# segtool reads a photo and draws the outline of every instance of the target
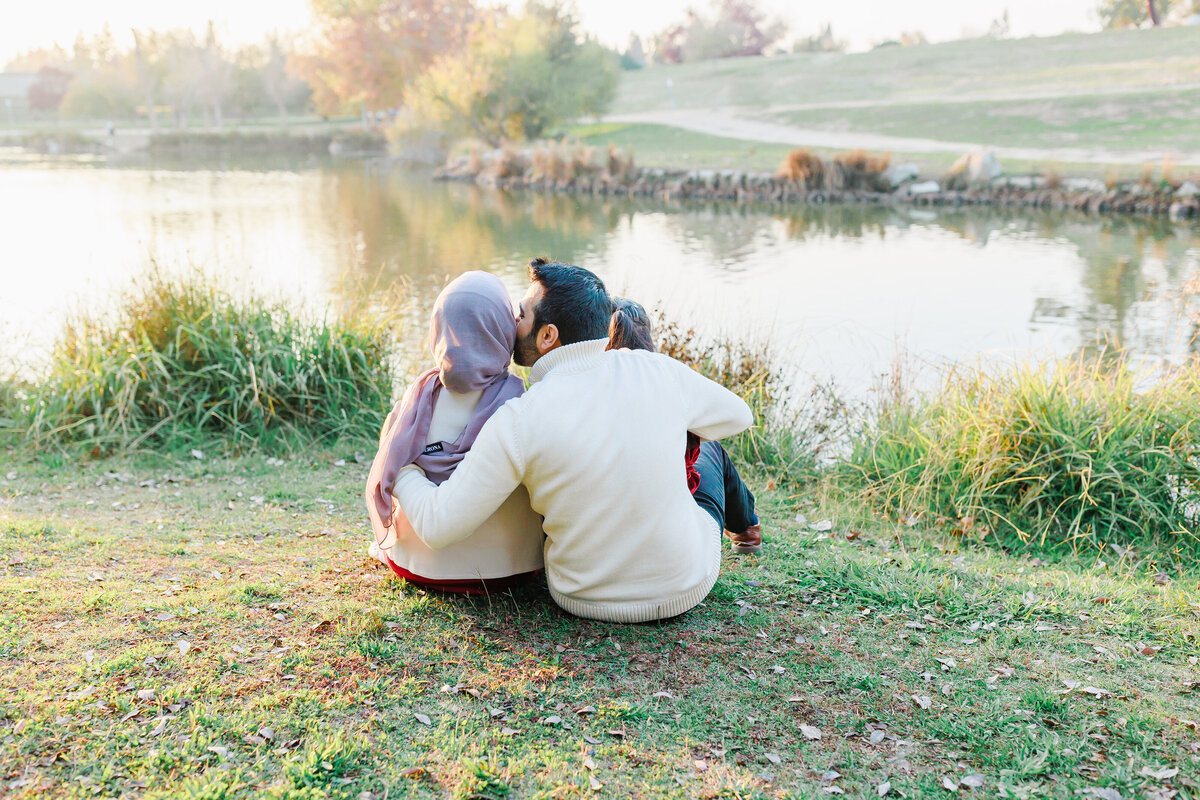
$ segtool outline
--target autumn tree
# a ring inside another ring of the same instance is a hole
[[[449,135],[475,136],[496,145],[504,141],[535,139],[560,122],[603,112],[615,94],[618,69],[615,55],[596,42],[579,36],[577,20],[562,3],[533,0],[517,15],[499,10],[481,14],[464,49],[444,57],[414,82],[404,98],[410,114],[400,124],[400,134],[433,130]]]
[[[768,18],[754,0],[713,0],[705,14],[693,9],[687,10],[683,21],[666,29],[652,40],[655,57],[659,62],[674,63],[731,57],[762,55],[781,40],[787,30],[782,22]]]
[[[29,108],[34,111],[57,111],[61,105],[73,77],[70,73],[54,67],[46,66],[38,70],[36,82],[28,88],[27,97]]]
[[[409,83],[426,70],[439,56],[462,46],[475,16],[472,0],[312,0],[316,27],[303,52],[293,56],[292,66],[312,87],[314,105],[321,114],[332,114],[355,105],[365,112],[396,109],[400,106]]]

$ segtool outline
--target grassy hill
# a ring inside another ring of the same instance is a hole
[[[766,58],[740,58],[656,67],[626,73],[610,113],[619,114],[669,108],[704,108],[722,106],[761,108],[814,104],[906,102],[955,102],[984,99],[1013,99],[1080,94],[1099,94],[1146,89],[1176,89],[1200,85],[1200,27],[1061,35],[1056,37],[999,40],[975,39],[912,48],[888,47],[857,54],[807,54]]]
[[[670,127],[681,112],[710,109],[728,119],[784,125],[796,130],[877,135],[948,142],[942,152],[914,156],[900,145],[890,148],[897,157],[914,160],[936,173],[962,152],[962,144],[1046,150],[1004,162],[1009,169],[1025,171],[1053,163],[1075,173],[1105,174],[1108,164],[1124,160],[1121,174],[1137,174],[1142,152],[1147,161],[1161,162],[1166,152],[1192,164],[1200,152],[1200,127],[1195,110],[1200,106],[1200,28],[1171,28],[1007,40],[969,40],[911,48],[889,47],[858,54],[816,54],[732,59],[655,67],[625,73],[609,117],[622,122],[576,130],[587,143],[632,146],[643,164],[759,168],[776,164],[789,145],[722,128],[720,137]],[[1078,163],[1058,152],[1064,148],[1091,152]]]

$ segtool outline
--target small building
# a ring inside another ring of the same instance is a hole
[[[0,108],[8,108],[16,112],[27,112],[29,107],[29,91],[38,81],[39,77],[37,73],[31,72],[0,72]]]

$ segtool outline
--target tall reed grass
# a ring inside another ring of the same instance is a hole
[[[1066,547],[1074,550],[1149,543],[1195,552],[1198,548],[1196,535],[1197,487],[1200,482],[1200,367],[1185,368],[1145,388],[1144,377],[1125,366],[1070,360],[1007,370],[969,370],[951,374],[937,391],[917,399],[903,392],[892,398],[856,436],[848,467],[874,501],[894,514],[945,518],[958,533],[1011,546]]]
[[[807,393],[799,393],[789,384],[778,357],[769,345],[723,337],[712,339],[701,338],[695,331],[666,318],[659,311],[654,327],[658,350],[688,365],[742,397],[754,412],[755,424],[749,430],[722,442],[736,460],[759,470],[770,480],[792,484],[806,483],[816,479],[847,427],[848,410],[831,386],[815,385]]]
[[[153,271],[123,298],[111,318],[79,313],[68,324],[53,349],[44,377],[33,386],[26,421],[27,433],[36,446],[71,442],[84,443],[97,455],[154,444],[171,446],[218,434],[237,448],[377,435],[391,401],[394,378],[394,340],[390,315],[360,315],[314,321],[305,319],[282,303],[256,297],[237,299],[197,274],[172,278]]]

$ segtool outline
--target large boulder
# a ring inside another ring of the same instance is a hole
[[[1001,175],[1003,171],[993,152],[980,149],[963,155],[954,163],[946,177],[947,188],[955,189],[981,185],[989,183]]]
[[[883,178],[894,188],[898,187],[905,183],[919,179],[919,169],[916,164],[910,163],[902,163],[890,166],[883,173]]]

